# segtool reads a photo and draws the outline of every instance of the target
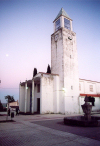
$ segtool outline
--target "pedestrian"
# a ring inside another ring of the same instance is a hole
[[[10,116],[10,107],[8,110],[8,116]]]
[[[18,115],[18,108],[16,108],[16,115]]]
[[[18,108],[18,116],[20,111]]]

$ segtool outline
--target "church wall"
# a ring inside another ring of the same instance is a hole
[[[76,35],[75,33],[68,30],[64,28],[63,29],[63,39],[64,55],[64,88],[66,89],[65,98],[65,113],[79,113],[79,84],[78,67],[77,50],[76,45]],[[68,38],[70,37],[71,39]]]
[[[27,93],[27,103],[26,112],[30,112],[30,88],[28,86]]]
[[[52,77],[54,78],[53,81],[53,112],[55,113],[59,113],[59,77],[60,76],[56,75]]]
[[[62,44],[63,44],[62,37],[62,29],[59,29],[57,32],[51,35],[51,72],[54,74],[59,74],[59,78],[60,76],[59,81],[59,85],[60,91],[62,89],[64,81],[63,74],[63,53]]]
[[[65,114],[79,113],[79,107],[78,102],[78,98],[74,96],[68,96],[70,97],[66,96],[65,95],[66,100],[65,98]]]
[[[20,84],[19,95],[19,108],[21,112],[24,112],[25,110],[25,86],[21,86]]]
[[[59,101],[58,105],[59,109],[59,111],[58,109],[59,113],[64,113],[64,97],[62,89],[64,86],[64,79],[63,75],[64,77],[63,62],[63,46],[62,33],[62,29],[59,29],[59,30],[55,32],[55,33],[51,35],[51,72],[54,74],[59,74],[59,84],[58,82],[59,86],[59,94],[58,92],[59,96]],[[54,112],[56,111],[55,107],[56,108],[55,104],[56,106],[56,102],[55,97],[56,97],[54,94]]]
[[[46,113],[52,113],[53,111],[53,76],[50,76],[48,77],[44,75],[42,75],[41,80],[41,92],[40,96],[41,96],[40,104],[41,104],[40,108],[40,112],[41,114]]]
[[[78,113],[79,111],[79,84],[78,67],[77,51],[76,44],[76,35],[75,33],[68,30],[64,28],[61,28],[51,36],[51,69],[52,73],[57,74],[59,74],[59,111],[62,113],[71,111],[73,114],[73,112]],[[66,100],[65,95],[62,90],[63,90],[64,87],[67,91],[66,94],[67,98]],[[74,38],[71,40],[68,39],[68,38],[70,35]],[[73,108],[70,109],[69,105],[69,101]],[[72,87],[73,89],[70,88]]]
[[[59,93],[59,112],[63,114],[65,113],[65,99],[64,101],[65,95],[63,90],[60,90]]]

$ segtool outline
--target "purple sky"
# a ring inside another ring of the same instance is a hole
[[[78,55],[79,71],[79,78],[91,80],[96,81],[100,81],[100,22],[100,0],[41,0],[0,0],[0,81],[1,79],[0,88],[0,96],[1,102],[5,102],[4,96],[9,95],[14,96],[15,100],[19,99],[19,83],[32,78],[33,72],[35,66],[39,72],[46,72],[48,63],[51,65],[51,35],[53,32],[53,21],[63,6],[64,9],[73,21],[73,31],[76,32],[77,42]]]

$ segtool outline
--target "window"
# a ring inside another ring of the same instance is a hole
[[[79,90],[81,90],[81,84],[79,82]]]
[[[73,86],[71,86],[71,90],[73,90]]]
[[[60,27],[60,19],[58,19],[55,23],[55,30],[57,31]]]
[[[37,91],[39,94],[40,90],[40,84],[37,84]]]
[[[64,27],[70,30],[70,20],[69,20],[65,18],[64,19]]]
[[[90,91],[93,92],[93,85],[90,85]]]

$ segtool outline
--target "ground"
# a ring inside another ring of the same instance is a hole
[[[60,146],[64,145],[71,146],[96,146],[94,145],[99,146],[100,144],[100,127],[87,127],[89,128],[83,127],[77,127],[67,126],[63,124],[63,119],[65,116],[66,115],[54,114],[48,114],[46,115],[22,115],[16,116],[12,119],[16,122],[12,122],[0,123],[0,145],[3,146],[10,146],[8,145],[14,146],[12,145],[19,146],[41,146],[39,145],[46,146]],[[6,116],[0,116],[0,121],[6,119]],[[98,116],[100,116],[99,113]],[[10,121],[10,116],[9,119]]]

